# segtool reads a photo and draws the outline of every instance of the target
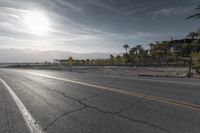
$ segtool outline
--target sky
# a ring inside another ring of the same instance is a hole
[[[82,53],[99,52],[120,52],[124,51],[123,44],[129,44],[130,48],[136,45],[142,45],[146,48],[149,43],[164,40],[168,40],[172,37],[177,39],[184,38],[189,32],[197,30],[200,25],[199,20],[195,19],[186,21],[185,18],[195,13],[195,8],[200,2],[199,0],[0,0],[0,48],[11,48],[45,50],[58,50]]]

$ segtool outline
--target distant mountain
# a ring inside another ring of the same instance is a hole
[[[110,54],[117,55],[114,53],[75,53],[66,51],[50,50],[44,51],[28,49],[0,49],[0,62],[3,63],[9,63],[26,62],[40,62],[49,61],[53,61],[53,59],[66,59],[70,56],[71,56],[75,59],[96,59],[109,58]]]

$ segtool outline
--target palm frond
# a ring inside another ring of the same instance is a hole
[[[200,13],[196,13],[196,14],[190,16],[185,19],[197,18],[200,18]]]
[[[196,9],[195,7],[195,10],[199,10],[200,8],[200,7],[199,5]]]

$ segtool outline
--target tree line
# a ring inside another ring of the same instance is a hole
[[[166,41],[156,41],[158,42],[148,44],[149,48],[144,49],[142,45],[135,45],[131,48],[129,44],[122,45],[126,52],[119,54],[115,56],[112,54],[106,59],[95,59],[77,60],[71,61],[74,59],[71,57],[69,57],[70,63],[70,65],[74,64],[89,65],[133,65],[137,66],[150,65],[156,66],[163,65],[170,65],[179,66],[177,65],[185,66],[189,65],[193,66],[196,70],[196,71],[200,73],[200,29],[196,31],[189,33],[184,39],[176,40],[172,38],[170,40]],[[198,5],[196,9],[198,11],[197,13],[186,18],[187,20],[192,18],[196,18],[199,19],[200,17],[200,5]]]

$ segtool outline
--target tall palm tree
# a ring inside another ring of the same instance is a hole
[[[129,50],[129,46],[130,45],[126,44],[122,46],[125,48],[127,54],[127,52],[128,48]]]
[[[141,54],[143,50],[142,45],[136,45],[136,60],[137,64],[140,64],[140,60]]]
[[[199,4],[197,8],[194,9],[197,10],[198,13],[192,15],[186,18],[187,19],[195,18],[200,19],[200,6]]]

